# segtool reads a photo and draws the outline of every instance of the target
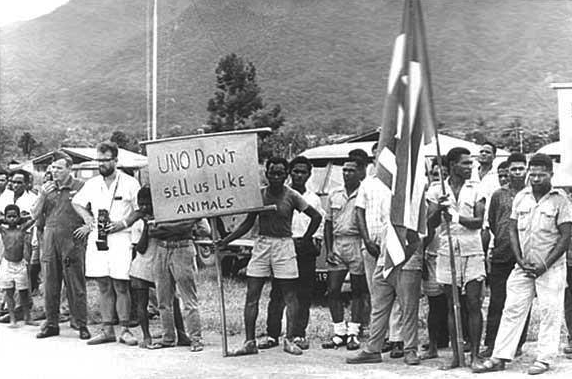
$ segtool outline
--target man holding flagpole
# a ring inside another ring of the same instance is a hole
[[[468,324],[468,333],[471,344],[471,359],[473,364],[477,364],[477,359],[482,331],[481,296],[483,281],[486,275],[483,252],[481,246],[479,229],[482,225],[485,207],[484,197],[478,193],[478,184],[470,181],[472,165],[470,151],[464,148],[456,147],[449,151],[446,159],[448,163],[450,176],[445,182],[445,194],[443,196],[440,188],[432,187],[427,191],[428,207],[428,226],[436,230],[440,243],[438,250],[436,277],[438,282],[442,284],[449,303],[449,334],[454,342],[457,338],[454,316],[453,291],[460,291],[461,307],[461,312],[467,314]],[[444,369],[454,368],[460,365],[460,353],[457,345],[453,343],[453,359]],[[456,283],[453,282],[453,272],[450,266],[450,250],[449,241],[453,241],[453,248],[455,253]],[[445,223],[449,223],[451,231],[447,230]],[[446,235],[450,232],[452,239]]]

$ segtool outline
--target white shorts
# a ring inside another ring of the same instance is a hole
[[[97,233],[93,232],[89,235],[86,253],[86,277],[94,278],[101,277],[109,277],[119,280],[129,280],[129,273],[132,259],[131,250],[131,235],[129,230],[124,230],[119,232],[107,235],[109,250],[105,251],[101,251],[97,250],[96,242]]]
[[[20,262],[11,262],[3,258],[0,263],[0,289],[10,289],[14,288],[19,291],[28,289],[29,287],[28,273],[27,268],[27,264],[25,260],[21,260]]]

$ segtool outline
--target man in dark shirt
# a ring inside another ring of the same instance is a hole
[[[232,354],[236,356],[240,355],[257,354],[258,350],[255,338],[255,329],[258,312],[258,305],[264,283],[268,277],[273,276],[275,285],[280,288],[287,308],[287,329],[284,341],[284,351],[291,354],[302,355],[302,349],[293,342],[298,304],[296,285],[299,273],[296,258],[295,246],[292,237],[292,220],[295,209],[310,217],[311,221],[302,239],[302,244],[308,246],[312,243],[313,236],[320,224],[322,218],[318,211],[308,204],[299,193],[284,184],[288,174],[289,164],[284,158],[269,158],[266,164],[266,176],[270,185],[262,189],[263,205],[276,205],[276,211],[265,211],[258,213],[251,213],[239,227],[220,242],[221,247],[240,237],[250,230],[258,216],[259,220],[259,235],[254,246],[247,270],[247,293],[244,313],[246,340],[243,346]]]
[[[73,236],[74,231],[83,224],[83,220],[76,212],[71,203],[71,199],[83,185],[81,181],[74,179],[71,175],[72,158],[64,152],[57,151],[54,155],[52,166],[53,181],[48,181],[42,185],[37,202],[33,210],[34,218],[41,218],[45,220],[43,239],[44,250],[41,259],[44,264],[45,272],[45,284],[44,293],[45,299],[46,321],[36,338],[44,338],[59,335],[59,316],[61,287],[63,278],[65,284],[71,313],[79,329],[79,338],[85,340],[91,337],[87,327],[87,309],[85,267],[85,257],[86,241]]]
[[[507,160],[507,166],[509,178],[509,187],[502,187],[494,192],[491,198],[488,215],[488,228],[483,229],[483,249],[487,255],[490,237],[489,230],[494,235],[493,246],[489,259],[490,265],[490,271],[488,275],[490,290],[490,299],[487,318],[486,334],[484,343],[487,348],[479,355],[489,358],[494,350],[494,343],[498,330],[506,297],[506,286],[507,280],[515,265],[516,258],[511,248],[509,230],[511,209],[515,195],[525,187],[526,157],[520,153],[512,153]],[[521,355],[521,349],[526,340],[528,325],[528,319],[518,346],[517,355]]]

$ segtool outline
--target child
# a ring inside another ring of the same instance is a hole
[[[132,241],[134,259],[132,262],[130,270],[131,285],[134,294],[138,320],[142,330],[143,336],[143,340],[139,342],[139,347],[144,348],[152,348],[152,340],[149,328],[149,315],[147,310],[149,302],[149,293],[150,289],[155,287],[155,278],[154,271],[157,246],[158,239],[153,238],[149,238],[148,230],[149,226],[148,222],[153,218],[153,210],[150,190],[149,187],[143,187],[138,191],[137,200],[141,219],[132,225]],[[185,332],[178,300],[176,296],[173,302],[175,325],[177,336],[177,345],[182,346],[190,346],[191,343]]]
[[[7,226],[0,226],[0,233],[4,247],[4,254],[0,263],[0,287],[4,292],[10,318],[10,327],[14,328],[18,327],[15,313],[15,303],[14,296],[16,289],[19,293],[24,316],[24,321],[26,325],[38,326],[38,324],[30,319],[30,306],[28,274],[27,266],[30,259],[29,250],[24,248],[26,234],[26,230],[33,226],[34,221],[30,220],[20,225],[20,210],[18,206],[14,204],[10,204],[5,207],[4,214],[4,222]]]

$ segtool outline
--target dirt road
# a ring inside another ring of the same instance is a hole
[[[61,336],[40,340],[35,339],[36,327],[24,327],[14,330],[3,324],[0,328],[0,361],[2,378],[17,377],[21,379],[86,379],[90,378],[121,379],[131,378],[140,379],[213,378],[326,378],[402,378],[437,379],[460,378],[507,379],[524,377],[528,363],[533,359],[528,353],[503,373],[487,374],[478,376],[470,373],[468,369],[459,369],[447,372],[436,370],[441,360],[433,360],[416,367],[404,366],[401,360],[393,360],[385,356],[382,364],[356,366],[344,364],[344,359],[349,354],[346,350],[324,351],[315,345],[300,358],[288,355],[278,348],[260,352],[259,355],[239,358],[221,358],[220,336],[213,333],[206,335],[206,350],[200,353],[191,353],[185,347],[152,351],[113,343],[90,347],[77,338],[77,333],[62,324]],[[559,356],[555,369],[543,377],[563,378],[572,374],[572,361]],[[237,346],[241,340],[239,336],[230,338],[230,347]],[[525,345],[525,351],[533,351],[534,343]]]

